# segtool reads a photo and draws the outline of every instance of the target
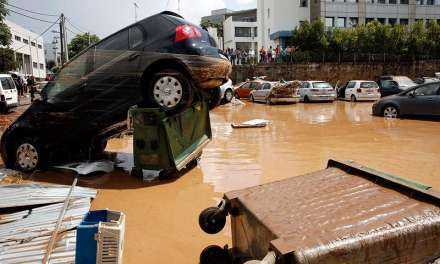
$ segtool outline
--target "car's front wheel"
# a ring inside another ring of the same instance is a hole
[[[34,141],[30,139],[25,139],[20,141],[16,144],[15,153],[15,166],[17,170],[24,172],[31,172],[39,168],[43,161],[42,150],[39,144]]]
[[[166,69],[158,72],[154,75],[149,84],[148,96],[150,101],[166,112],[180,112],[186,109],[192,103],[193,97],[193,85],[191,80],[187,76],[176,70],[172,69]]]
[[[395,118],[399,117],[399,112],[398,108],[392,105],[389,105],[385,107],[383,111],[383,116],[387,118]]]
[[[351,95],[351,102],[356,102],[357,100],[355,95]]]

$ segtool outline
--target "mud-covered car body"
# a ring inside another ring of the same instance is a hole
[[[8,167],[13,167],[15,162],[14,148],[19,140],[28,139],[42,150],[42,154],[54,156],[43,158],[51,161],[59,156],[59,152],[64,154],[77,152],[78,147],[88,149],[92,146],[101,146],[106,139],[122,131],[127,126],[125,122],[129,108],[135,105],[148,107],[153,106],[148,99],[146,86],[154,74],[160,70],[170,68],[188,78],[199,91],[218,87],[228,80],[231,69],[230,63],[221,55],[213,40],[206,31],[184,20],[176,14],[169,12],[163,12],[138,22],[121,30],[90,47],[67,63],[60,71],[53,82],[49,82],[42,91],[42,100],[35,102],[4,132],[1,142],[1,156]]]
[[[251,91],[250,95],[251,101],[256,101],[263,102],[268,104],[287,103],[298,103],[300,98],[299,93],[299,88],[301,85],[301,83],[297,81],[293,82],[262,82],[260,86],[258,86],[255,90]]]

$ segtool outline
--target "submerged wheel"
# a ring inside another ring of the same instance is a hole
[[[200,214],[199,219],[199,225],[203,231],[209,234],[216,234],[220,232],[224,227],[226,223],[226,215],[222,214],[219,209],[218,207],[211,207],[206,209]]]
[[[40,146],[31,140],[24,139],[19,142],[16,146],[15,153],[15,166],[17,170],[24,172],[31,172],[39,168],[42,162],[42,154]]]
[[[184,110],[192,103],[193,95],[193,88],[192,81],[187,76],[176,70],[172,69],[166,69],[160,71],[154,75],[150,82],[148,92],[148,98],[150,102],[167,112],[179,112]]]
[[[219,246],[208,246],[201,252],[200,257],[200,264],[232,264],[232,258],[228,251],[229,250],[224,249]]]
[[[355,95],[351,95],[351,102],[356,102],[357,100]]]
[[[307,103],[311,102],[310,101],[310,100],[307,95],[304,97],[304,102]]]
[[[399,116],[399,112],[397,108],[397,107],[390,105],[388,106],[386,106],[383,111],[383,116],[387,118],[397,118]]]

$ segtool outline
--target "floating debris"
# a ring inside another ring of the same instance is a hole
[[[14,170],[6,169],[0,169],[0,184],[17,184],[22,182],[23,181],[23,177],[24,175],[20,172]]]
[[[238,124],[232,124],[230,125],[234,128],[261,128],[266,127],[269,123],[270,125],[270,121],[262,119],[256,119],[248,121]]]

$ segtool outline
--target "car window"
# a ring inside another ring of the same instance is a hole
[[[13,85],[12,87],[7,77],[4,77],[0,78],[0,79],[3,90],[9,90],[13,89]]]
[[[349,82],[346,88],[349,89],[355,88],[356,84],[356,82]]]
[[[131,27],[129,31],[129,40],[130,48],[133,48],[137,46],[143,42],[144,40],[144,34],[141,29],[137,26],[133,26],[135,27]]]
[[[250,88],[251,90],[255,89],[260,85],[256,82],[251,82]]]
[[[378,88],[378,85],[374,82],[361,82],[360,87],[361,88]]]
[[[316,82],[314,83],[313,84],[313,88],[324,89],[328,89],[333,87],[328,83],[326,82]]]
[[[416,89],[414,92],[415,95],[418,96],[430,96],[437,95],[438,89],[439,89],[439,85],[437,84],[429,84]]]
[[[111,61],[119,56],[129,49],[129,35],[128,30],[124,30],[98,44],[95,49],[95,62],[94,69],[97,69]]]
[[[264,84],[262,88],[263,90],[267,90],[271,89],[271,85],[269,83],[265,83],[267,84]]]
[[[382,82],[381,80],[382,86],[382,88],[385,89],[393,89],[397,87],[398,87],[398,86],[397,82],[390,80],[383,80]]]
[[[16,89],[15,83],[13,79],[11,78],[7,78],[9,83],[10,83],[11,90],[12,89]]]
[[[248,82],[244,84],[239,88],[245,89],[249,89],[251,84],[251,83]]]
[[[310,84],[307,82],[303,82],[302,84],[302,88],[304,88],[305,89],[310,88]]]

